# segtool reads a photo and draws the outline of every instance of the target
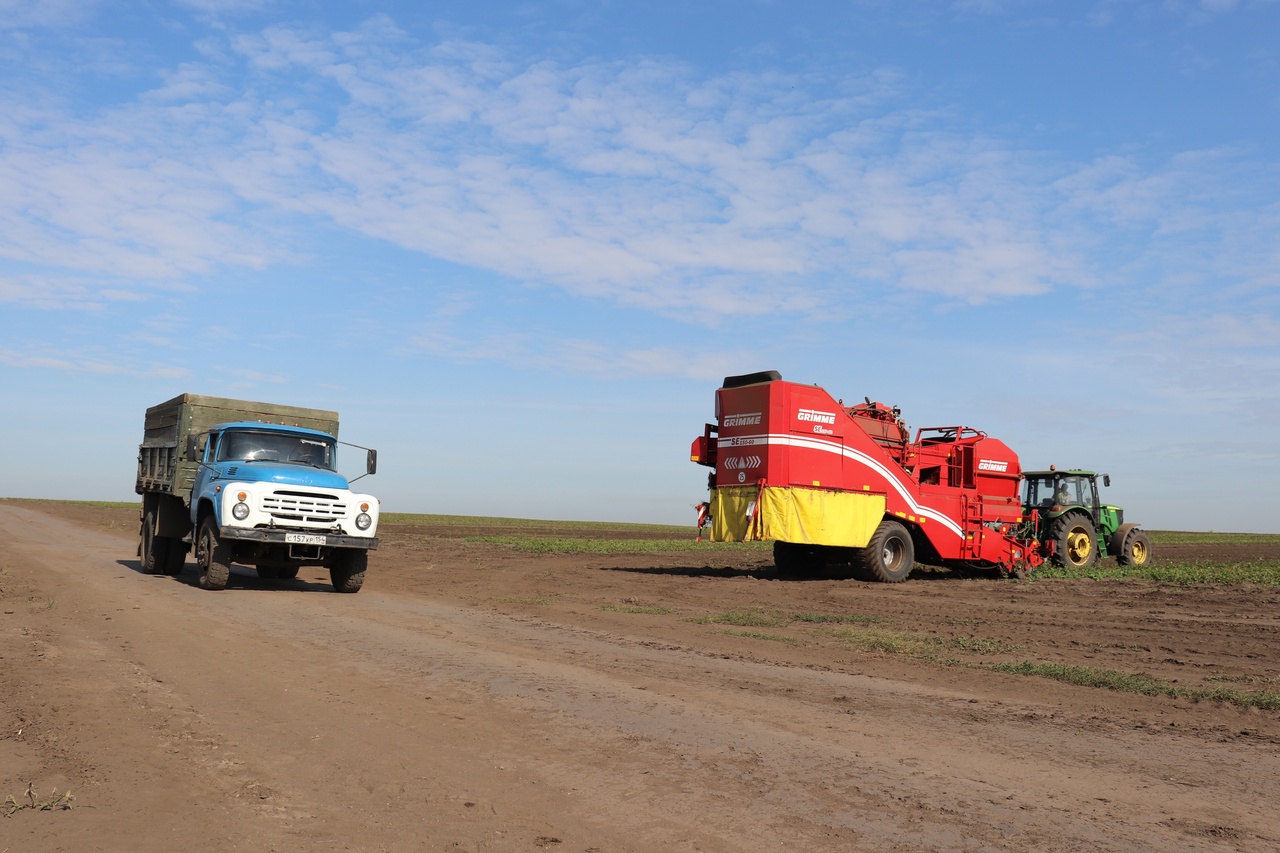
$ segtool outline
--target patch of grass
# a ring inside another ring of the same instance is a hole
[[[883,621],[881,617],[870,616],[855,614],[797,613],[794,617],[795,621],[808,623],[821,624],[879,623]]]
[[[1213,675],[1204,677],[1206,682],[1261,684],[1271,685],[1280,682],[1280,678],[1275,677],[1252,675]]]
[[[1059,664],[1044,664],[1024,661],[1017,663],[994,664],[987,667],[993,671],[1048,678],[1073,685],[1158,696],[1220,701],[1244,707],[1253,707],[1265,710],[1280,710],[1280,692],[1268,690],[1250,692],[1224,687],[1202,689],[1178,687],[1143,674],[1126,673],[1089,667]]]
[[[943,655],[955,653],[974,655],[1010,654],[1022,650],[1020,645],[998,640],[973,637],[963,635],[951,638],[905,633],[879,628],[842,627],[824,630],[825,634],[843,645],[862,651],[901,655],[914,659],[950,666],[962,665],[959,660]]]
[[[842,645],[861,651],[902,655],[918,659],[935,660],[940,644],[935,638],[909,634],[876,628],[855,628],[845,627],[826,629],[823,633]]]
[[[781,627],[791,623],[791,619],[786,616],[767,611],[761,607],[752,607],[732,610],[725,613],[694,617],[689,617],[686,621],[702,624],[726,624],[741,627]]]
[[[1108,580],[1134,579],[1186,585],[1201,583],[1240,584],[1250,583],[1272,586],[1280,585],[1280,560],[1267,560],[1233,563],[1204,560],[1152,563],[1141,567],[1115,565],[1109,561],[1097,563],[1084,569],[1053,566],[1047,563],[1034,571],[1032,578],[1052,578]]]
[[[534,553],[593,554],[681,553],[696,550],[718,552],[765,552],[770,543],[752,542],[717,543],[705,542],[699,543],[688,537],[681,539],[597,539],[574,537],[514,536],[485,535],[465,537],[465,541],[506,546],[516,550]]]
[[[667,615],[673,612],[672,608],[661,606],[621,605],[602,605],[601,609],[606,611],[633,614],[652,615]]]
[[[1023,650],[1020,644],[999,640],[971,637],[962,635],[945,641],[943,644],[960,651],[985,655],[1010,654]]]
[[[715,633],[761,640],[780,642],[791,644],[799,642],[797,638],[784,635],[780,635],[761,632],[745,631],[734,631],[725,629],[714,632]]]

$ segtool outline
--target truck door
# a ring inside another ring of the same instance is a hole
[[[197,437],[197,443],[195,459],[201,463],[196,472],[192,489],[190,505],[193,524],[197,523],[198,519],[199,498],[205,491],[209,482],[215,476],[209,463],[213,460],[219,434],[218,432],[211,432]]]

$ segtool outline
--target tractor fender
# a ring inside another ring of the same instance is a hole
[[[1107,544],[1108,554],[1112,556],[1120,554],[1127,539],[1131,531],[1139,527],[1139,524],[1127,523],[1119,526],[1111,536],[1107,540]]]

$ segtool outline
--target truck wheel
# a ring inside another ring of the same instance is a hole
[[[162,572],[167,563],[170,543],[167,538],[156,536],[157,519],[154,510],[146,511],[141,524],[139,553],[141,568],[145,574],[157,574]]]
[[[1140,530],[1134,530],[1128,536],[1117,556],[1117,563],[1122,566],[1145,566],[1150,562],[1152,554],[1149,535],[1144,531]]]
[[[1077,568],[1089,567],[1097,558],[1098,550],[1094,525],[1088,517],[1079,512],[1066,514],[1057,519],[1054,523],[1051,537],[1055,544],[1053,560],[1058,566]]]
[[[196,559],[199,571],[198,584],[201,588],[208,590],[221,590],[225,588],[229,579],[231,562],[229,550],[220,540],[216,519],[211,515],[205,517],[200,527],[196,547]]]
[[[167,538],[167,552],[163,567],[163,573],[167,576],[175,577],[181,574],[184,568],[188,547],[182,539],[176,538]]]
[[[330,569],[331,581],[335,592],[344,593],[355,593],[359,591],[363,583],[367,567],[367,552],[362,550],[344,550],[339,552],[333,557]]]
[[[868,544],[859,553],[855,566],[861,579],[889,583],[898,583],[906,580],[912,569],[914,557],[914,547],[910,533],[903,525],[895,521],[887,520],[881,522]]]

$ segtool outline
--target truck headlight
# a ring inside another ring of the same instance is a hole
[[[372,524],[372,519],[370,515],[366,513],[359,513],[355,519],[355,525],[360,531],[368,530]]]
[[[232,514],[235,519],[243,522],[250,514],[250,507],[242,501],[235,504],[232,508]]]

